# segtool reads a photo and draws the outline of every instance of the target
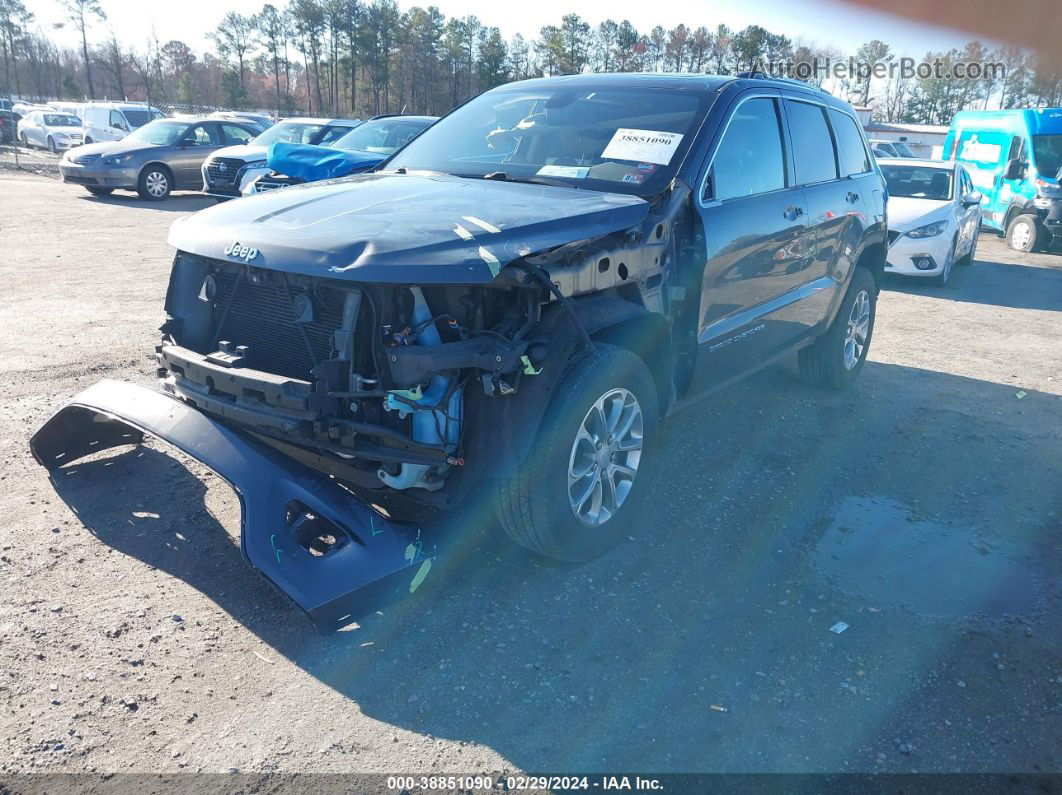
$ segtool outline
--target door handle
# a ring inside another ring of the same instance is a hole
[[[856,192],[849,191],[846,195],[846,199],[849,203],[853,203],[858,202],[859,196]]]
[[[803,208],[795,205],[789,205],[784,209],[783,216],[788,220],[794,220],[803,214],[804,212]]]

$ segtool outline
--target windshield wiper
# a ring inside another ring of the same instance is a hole
[[[533,184],[538,184],[557,187],[572,188],[577,188],[578,186],[564,181],[548,179],[540,177],[518,177],[512,176],[503,171],[494,171],[483,175],[467,174],[462,174],[457,176],[489,180],[504,181],[516,183]]]

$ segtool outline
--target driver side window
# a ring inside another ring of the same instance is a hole
[[[128,130],[124,117],[121,113],[111,110],[109,117],[109,123],[112,128],[123,130]]]
[[[184,141],[189,142],[194,146],[216,146],[220,145],[217,133],[213,125],[200,124],[190,129],[184,137]]]
[[[716,150],[705,189],[704,200],[724,200],[774,191],[784,188],[786,183],[785,164],[780,122],[776,100],[766,97],[758,97],[744,101],[735,111]]]

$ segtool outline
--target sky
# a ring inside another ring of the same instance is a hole
[[[740,3],[705,0],[653,4],[632,0],[587,0],[575,5],[569,0],[504,0],[439,0],[434,1],[397,0],[403,11],[415,5],[437,5],[447,17],[476,15],[484,25],[499,27],[505,39],[519,32],[531,41],[543,25],[554,24],[573,9],[594,26],[605,18],[628,19],[643,33],[658,24],[669,29],[680,23],[693,27],[703,24],[711,29],[722,22],[736,31],[753,23],[795,39],[837,45],[849,53],[867,40],[877,38],[891,44],[895,53],[919,57],[929,50],[942,50],[961,46],[974,36],[955,30],[931,27],[829,0],[744,0]],[[248,14],[259,12],[264,0],[99,0],[109,19],[106,23],[97,23],[91,32],[95,39],[107,38],[109,25],[124,44],[139,49],[149,39],[153,25],[161,42],[180,38],[199,53],[212,47],[206,37],[229,9]],[[79,45],[77,34],[67,25],[65,29],[52,30],[53,24],[64,20],[58,0],[24,0],[42,28],[62,44]]]

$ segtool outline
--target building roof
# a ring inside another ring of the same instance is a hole
[[[878,157],[876,159],[879,165],[898,166],[910,166],[936,168],[954,170],[957,165],[956,161],[935,160],[926,158],[890,158]]]
[[[943,135],[947,134],[949,127],[945,125],[934,125],[903,123],[872,122],[864,126],[867,133],[876,132],[917,133]]]

